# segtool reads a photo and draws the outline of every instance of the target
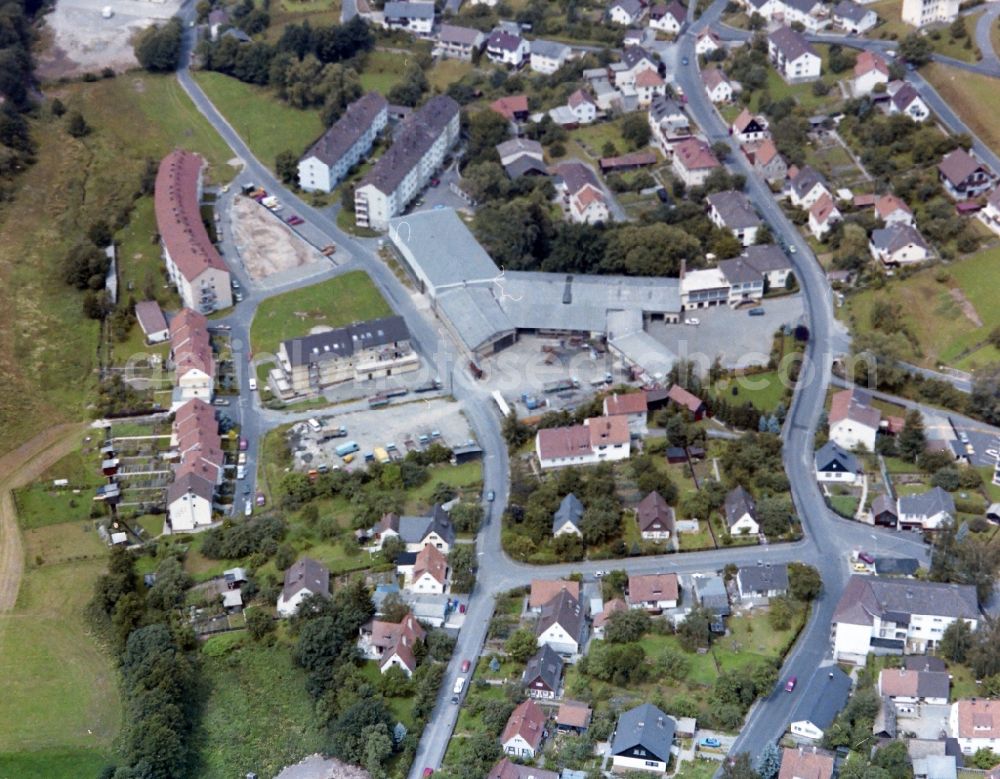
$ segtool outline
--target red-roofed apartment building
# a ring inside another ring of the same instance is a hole
[[[224,455],[214,410],[201,399],[195,398],[184,403],[177,409],[171,432],[171,445],[175,452],[174,479],[167,489],[167,520],[172,532],[187,532],[211,524],[214,494],[217,486],[222,483],[224,476]]]
[[[579,465],[586,465],[626,459],[630,456],[630,435],[627,418],[623,416],[589,418],[581,425],[538,430],[536,434],[536,452],[542,469]]]
[[[204,313],[232,307],[232,300],[229,271],[213,244],[202,221],[200,207],[203,161],[200,156],[183,150],[175,150],[161,160],[155,184],[155,213],[168,275],[177,289],[184,306]]]
[[[215,364],[208,328],[207,319],[201,314],[189,308],[183,308],[171,321],[169,326],[170,340],[170,358],[174,366],[175,386],[172,409],[176,410],[189,400],[197,398],[211,403],[214,388]]]

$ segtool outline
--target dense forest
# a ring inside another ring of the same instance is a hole
[[[10,196],[12,180],[34,162],[35,145],[30,135],[26,114],[33,108],[32,91],[33,78],[32,73],[31,43],[33,38],[32,21],[45,5],[41,0],[0,0],[0,95],[3,99],[0,108],[0,202]]]

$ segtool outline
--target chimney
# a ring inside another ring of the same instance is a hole
[[[680,281],[683,281],[686,273],[686,258],[682,258],[680,267],[679,278]]]

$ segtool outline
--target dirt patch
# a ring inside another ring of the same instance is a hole
[[[109,67],[120,72],[138,66],[130,43],[136,33],[154,24],[164,23],[178,11],[180,4],[177,0],[150,1],[138,0],[57,0],[55,7],[45,18],[47,31],[45,38],[47,44],[39,54],[36,72],[42,81],[52,81],[62,77],[75,76]],[[111,17],[105,18],[105,9],[110,9]]]
[[[979,328],[983,327],[983,323],[972,303],[967,299],[961,289],[957,288],[951,288],[949,292],[951,296],[960,307],[964,315],[975,327]]]
[[[316,262],[319,257],[317,250],[303,240],[274,214],[249,198],[238,196],[234,200],[231,212],[231,221],[234,238],[247,271],[253,279],[261,279],[274,274]]]

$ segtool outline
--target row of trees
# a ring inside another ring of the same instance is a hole
[[[33,41],[32,22],[45,4],[42,0],[0,0],[0,95],[3,99],[0,106],[0,201],[6,199],[11,191],[14,178],[34,163],[36,147],[24,114],[32,108],[32,91],[33,83],[31,47]]]

